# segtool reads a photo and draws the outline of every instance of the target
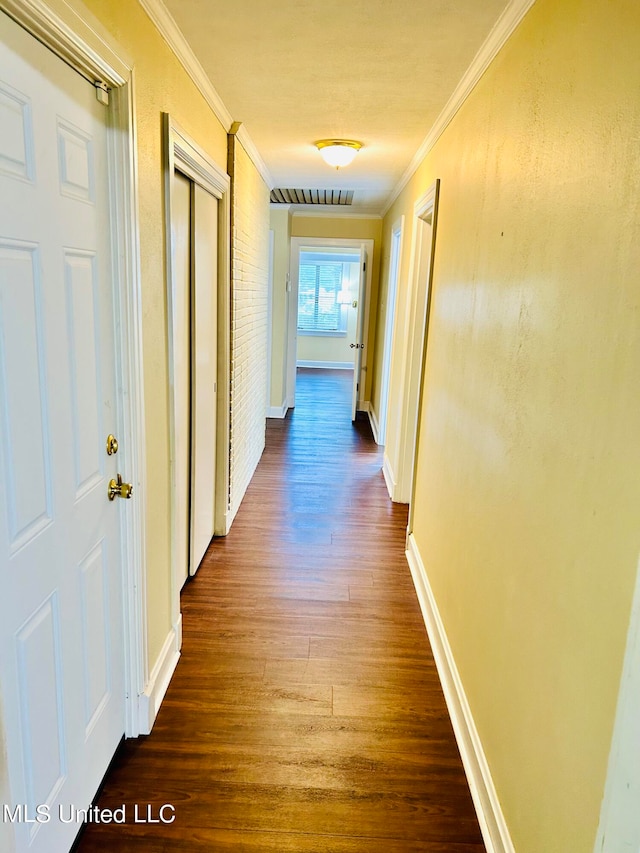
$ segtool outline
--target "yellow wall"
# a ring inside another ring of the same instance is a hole
[[[638,394],[640,285],[640,6],[633,0],[538,0],[384,219],[384,243],[390,247],[391,227],[403,212],[410,227],[415,202],[438,176],[442,182],[415,503],[415,538],[434,591],[517,853],[591,853],[598,823],[640,541],[640,398]],[[399,306],[405,296],[411,243],[408,226],[402,259]],[[398,370],[392,376],[392,399],[398,400]],[[386,288],[388,250],[381,276]]]
[[[288,207],[281,209],[271,206],[270,223],[274,235],[273,254],[272,314],[270,406],[281,410],[285,403],[286,393],[286,362],[288,305],[287,278],[289,273],[291,224],[291,214]]]
[[[346,332],[341,336],[315,335],[298,331],[297,342],[297,361],[299,365],[301,361],[325,363],[329,366],[333,364],[340,366],[355,365],[354,349],[350,348],[350,342],[354,342],[356,337],[356,325],[357,313],[356,309],[350,306],[344,306],[341,311],[346,311],[348,315]],[[355,264],[357,269],[360,264]]]
[[[367,294],[370,308],[368,332],[368,352],[373,353],[375,349],[376,315],[380,267],[380,252],[382,233],[382,220],[375,218],[360,219],[360,218],[294,215],[292,222],[291,237],[314,237],[357,240],[372,239],[374,243],[372,266],[371,293]],[[369,359],[367,359],[367,373],[364,391],[364,396],[360,396],[361,401],[369,401],[371,392],[371,383],[372,372]]]

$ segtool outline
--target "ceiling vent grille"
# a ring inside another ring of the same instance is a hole
[[[334,205],[351,205],[354,194],[354,190],[331,190],[309,189],[295,189],[275,188],[271,190],[270,199],[272,203],[291,204]]]

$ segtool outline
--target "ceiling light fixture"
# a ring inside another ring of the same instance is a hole
[[[315,145],[318,149],[321,155],[327,164],[337,169],[349,165],[354,159],[359,150],[362,148],[362,143],[353,140],[337,139],[325,139],[316,142]]]

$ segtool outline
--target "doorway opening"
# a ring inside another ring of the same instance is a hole
[[[407,530],[407,537],[413,532],[413,524],[416,471],[418,460],[421,417],[424,400],[424,381],[428,339],[435,243],[440,182],[438,180],[416,204],[414,210],[414,230],[412,268],[412,292],[408,306],[412,307],[408,341],[405,398],[402,449],[402,485],[408,496],[409,510]]]
[[[373,240],[359,241],[313,238],[293,238],[291,242],[291,296],[289,303],[287,366],[287,407],[295,407],[297,368],[351,371],[352,377],[351,421],[355,421],[358,409],[366,410],[364,387],[364,377],[366,373],[366,342],[368,322],[368,294],[371,274],[369,259],[372,254]]]

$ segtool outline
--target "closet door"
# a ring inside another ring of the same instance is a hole
[[[182,587],[189,574],[190,556],[191,426],[191,214],[191,181],[179,172],[174,172],[171,200],[171,220],[174,284],[173,304],[174,318],[174,392],[175,420],[174,461],[178,584]]]
[[[199,186],[194,185],[192,210],[193,256],[191,329],[191,392],[192,396],[191,447],[191,511],[190,574],[195,574],[213,536],[216,463],[216,408],[217,342],[218,200]]]

